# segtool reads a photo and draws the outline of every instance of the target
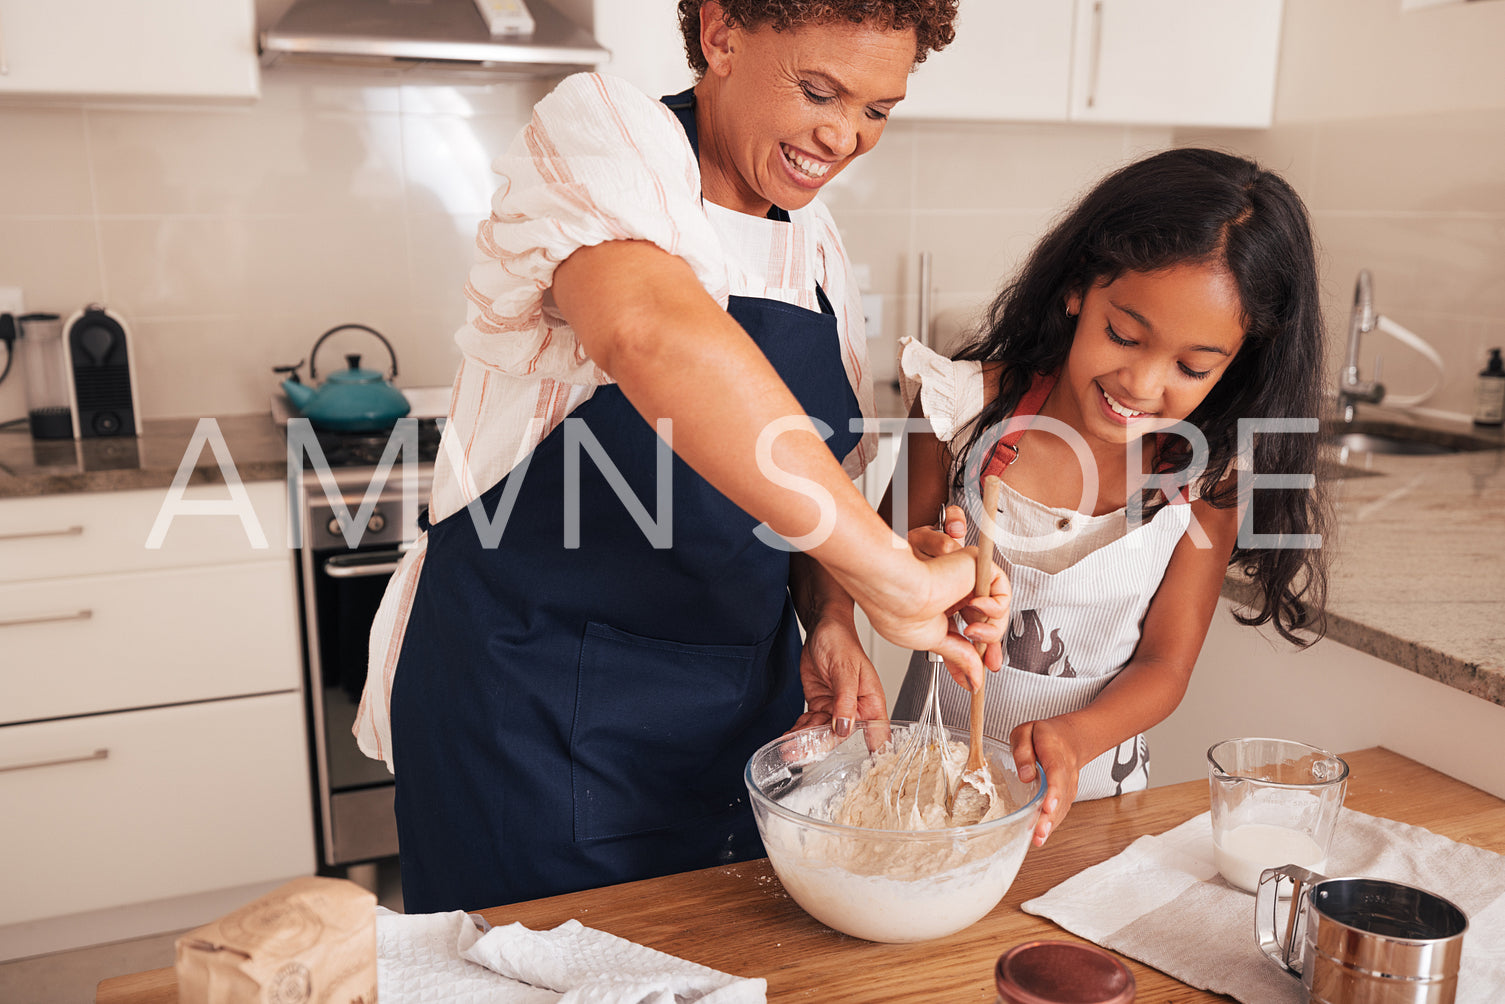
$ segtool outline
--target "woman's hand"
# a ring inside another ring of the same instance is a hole
[[[906,649],[937,652],[958,684],[970,692],[983,685],[985,671],[1002,666],[1001,641],[1006,624],[1010,586],[1004,571],[995,568],[987,596],[973,596],[976,575],[975,546],[923,560],[908,552],[905,556],[908,573],[883,581],[851,579],[843,583],[881,636]],[[964,632],[957,632],[951,617],[960,612],[968,622]]]
[[[1028,782],[1035,779],[1037,761],[1046,774],[1047,786],[1033,841],[1035,846],[1042,846],[1050,834],[1066,816],[1074,801],[1078,787],[1080,769],[1084,765],[1060,720],[1048,719],[1023,723],[1012,731],[1010,739],[1017,771],[1021,780]]]
[[[953,630],[950,634],[957,644],[968,642],[985,645],[981,653],[984,666],[993,672],[1000,669],[1003,661],[1001,642],[1007,623],[1010,587],[1006,574],[995,567],[991,596],[974,599],[970,594],[946,612],[954,624],[954,616],[959,613],[969,626],[964,637]],[[916,556],[925,559],[937,558],[962,551],[967,528],[966,513],[960,506],[950,505],[945,507],[940,526],[920,526],[909,531],[908,540]],[[958,684],[969,691],[973,689],[974,681],[966,666],[947,656],[947,668]],[[980,676],[975,685],[982,685]]]
[[[887,700],[874,666],[861,645],[852,618],[821,617],[808,629],[800,660],[800,674],[808,709],[797,719],[791,731],[830,723],[835,734],[844,737],[850,735],[854,720],[886,721],[887,717]]]

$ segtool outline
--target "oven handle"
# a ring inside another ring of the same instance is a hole
[[[353,555],[334,556],[327,559],[322,566],[325,573],[332,578],[341,579],[369,577],[392,574],[397,570],[404,552],[396,549]]]

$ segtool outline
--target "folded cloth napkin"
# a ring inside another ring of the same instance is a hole
[[[1141,837],[1115,857],[1085,870],[1021,906],[1025,912],[1048,918],[1076,935],[1154,967],[1187,984],[1251,1004],[1297,1004],[1304,999],[1298,979],[1267,958],[1254,941],[1254,896],[1224,882],[1213,863],[1210,812],[1204,812],[1162,835]],[[1449,899],[1468,915],[1456,1004],[1494,1004],[1505,999],[1505,856],[1456,842],[1422,828],[1342,809],[1324,875],[1377,877],[1425,889]]]
[[[549,931],[533,931],[517,923],[491,929],[481,917],[460,912],[407,915],[377,908],[378,990],[382,1004],[633,1004],[766,1004],[766,980],[732,976],[586,927],[573,919]]]

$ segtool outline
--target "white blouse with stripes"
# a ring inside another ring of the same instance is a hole
[[[743,214],[701,200],[699,167],[684,131],[668,107],[621,80],[596,73],[569,76],[534,108],[531,120],[492,167],[501,178],[489,217],[479,225],[474,263],[464,288],[468,317],[455,337],[462,352],[429,500],[433,523],[455,513],[496,483],[609,378],[583,351],[574,333],[554,307],[550,290],[554,269],[578,248],[614,240],[647,240],[686,261],[709,293],[725,308],[730,294],[769,298],[818,311],[815,287],[819,283],[835,310],[844,368],[865,417],[874,413],[859,289],[833,219],[819,199],[791,213],[788,224]],[[388,710],[396,664],[426,551],[426,534],[415,543],[390,581],[372,628],[368,678],[353,732],[365,754],[393,766]],[[875,453],[876,433],[869,431],[842,464],[855,479]]]

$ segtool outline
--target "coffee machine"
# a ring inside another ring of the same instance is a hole
[[[137,404],[136,373],[127,326],[119,316],[98,304],[92,304],[70,316],[63,328],[64,351],[74,439],[141,435],[141,418]]]

